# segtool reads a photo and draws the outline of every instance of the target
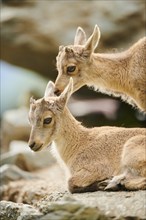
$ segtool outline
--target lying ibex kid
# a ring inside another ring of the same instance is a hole
[[[69,189],[72,193],[79,192],[93,191],[104,188],[106,183],[107,185],[106,189],[115,189],[122,186],[129,190],[146,189],[146,161],[145,152],[146,148],[145,141],[146,130],[142,128],[103,127],[87,128],[83,127],[71,114],[66,105],[69,98],[72,92],[73,83],[71,78],[68,85],[58,98],[54,94],[54,83],[49,82],[43,98],[38,100],[31,99],[31,102],[29,116],[30,123],[32,127],[29,142],[30,148],[34,151],[39,151],[48,146],[54,141],[56,145],[56,149],[62,160],[66,164],[71,176],[68,182]],[[110,181],[103,181],[111,178],[111,177],[116,176]]]
[[[97,46],[99,42],[100,37],[100,33],[99,29],[96,25],[92,34],[86,42],[86,35],[83,29],[79,27],[77,31],[75,36],[74,45],[65,46],[60,46],[60,50],[57,58],[57,62],[58,76],[55,83],[56,94],[60,94],[63,90],[69,81],[70,76],[73,77],[73,90],[76,91],[81,87],[85,85],[90,86],[94,86],[95,89],[101,92],[116,96],[120,96],[121,98],[134,106],[136,106],[141,110],[146,112],[146,37],[141,39],[126,51],[120,53],[106,54],[94,53],[94,51]]]

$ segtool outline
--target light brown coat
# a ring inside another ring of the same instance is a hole
[[[94,51],[97,46],[99,42],[100,36],[100,31],[97,25],[96,25],[92,34],[86,42],[86,35],[83,29],[79,27],[77,31],[75,36],[74,45],[65,46],[61,46],[57,58],[57,64],[58,76],[55,83],[56,94],[60,94],[64,89],[68,82],[70,77],[74,78],[73,79],[73,92],[85,85],[94,87],[95,90],[111,95],[115,96],[120,97],[131,105],[136,106],[142,111],[146,111],[146,37],[142,38],[127,50],[119,53],[108,54],[104,53],[95,53]]]
[[[72,193],[77,192],[96,191],[94,190],[105,189],[115,190],[125,188],[131,190],[146,189],[146,158],[145,154],[146,150],[146,129],[140,128],[133,128],[111,127],[106,126],[102,127],[86,128],[72,116],[66,105],[68,100],[72,93],[72,89],[73,83],[71,79],[68,85],[59,97],[54,96],[54,83],[49,82],[43,98],[38,100],[31,99],[31,102],[29,116],[30,123],[32,127],[29,142],[30,148],[34,151],[38,151],[50,145],[53,140],[56,146],[56,149],[60,158],[66,165],[70,173],[70,178],[68,181],[68,185],[69,189]]]

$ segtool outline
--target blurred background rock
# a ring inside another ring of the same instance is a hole
[[[1,109],[0,113],[1,125],[1,144],[0,173],[1,177],[0,190],[0,196],[2,200],[8,200],[1,202],[3,218],[10,219],[12,212],[12,217],[17,217],[24,214],[33,220],[30,216],[40,214],[40,212],[33,207],[28,207],[26,204],[32,205],[39,204],[42,209],[42,204],[48,208],[48,199],[56,201],[62,197],[61,193],[66,195],[66,189],[64,171],[55,161],[49,151],[43,151],[35,153],[30,150],[27,143],[29,137],[30,129],[28,122],[29,99],[32,95],[36,98],[42,97],[48,80],[55,80],[57,75],[56,66],[56,58],[59,46],[73,43],[75,33],[78,26],[82,26],[89,37],[92,32],[95,24],[99,25],[101,32],[101,38],[97,52],[105,52],[122,51],[130,47],[132,44],[145,35],[145,26],[146,18],[145,13],[146,5],[145,0],[109,0],[105,1],[99,0],[78,0],[74,1],[50,0],[0,0],[1,6],[0,12],[1,16],[0,24],[1,28],[0,78],[1,80]],[[72,97],[69,103],[69,107],[75,117],[87,126],[115,125],[129,127],[143,127],[146,121],[145,116],[130,106],[119,99],[95,92],[85,87],[75,93]],[[137,219],[144,219],[144,211],[143,204],[144,192],[130,192],[111,193],[107,196],[106,192],[101,192],[81,194],[77,195],[75,199],[79,199],[89,205],[93,203],[95,207],[100,207],[106,214],[110,213],[117,218],[122,215],[127,217],[131,216]],[[72,204],[68,203],[69,210],[72,210]],[[92,218],[92,214],[89,218],[86,211],[86,219]],[[21,204],[13,203],[8,201],[21,202]],[[55,210],[52,214],[56,213],[56,207]],[[47,195],[47,199],[43,197]]]
[[[73,43],[75,33],[78,26],[82,26],[89,37],[92,32],[95,24],[99,25],[101,32],[101,39],[98,47],[96,51],[101,52],[105,52],[122,51],[130,47],[132,44],[145,35],[145,24],[146,18],[145,13],[146,3],[142,0],[129,0],[125,1],[121,0],[101,1],[82,0],[76,1],[51,1],[47,0],[43,1],[35,0],[1,0],[1,52],[0,56],[1,62],[1,107],[2,129],[1,138],[3,145],[7,148],[12,140],[21,140],[28,141],[29,129],[27,120],[28,102],[30,96],[33,95],[37,98],[42,96],[48,80],[55,81],[57,74],[55,63],[59,45],[67,45]],[[129,105],[123,102],[119,99],[113,98],[93,91],[84,87],[75,93],[70,101],[69,107],[74,115],[78,120],[82,121],[84,125],[89,126],[114,125],[129,127],[143,127],[146,121],[145,116],[134,109]],[[22,132],[21,136],[18,130]]]

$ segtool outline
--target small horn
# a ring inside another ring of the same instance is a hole
[[[35,102],[35,100],[32,96],[30,99],[30,104],[34,104]]]
[[[59,51],[63,51],[61,50],[65,47],[62,45],[60,46],[59,47]]]
[[[68,53],[74,53],[73,49],[69,47],[65,47],[65,52]]]
[[[46,102],[44,98],[41,100],[42,105],[43,104],[47,103]]]

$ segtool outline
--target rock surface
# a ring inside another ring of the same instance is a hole
[[[0,160],[0,165],[8,164],[15,165],[22,169],[26,171],[31,171],[40,169],[51,165],[56,161],[52,155],[51,154],[49,150],[39,152],[35,153],[30,150],[27,142],[19,141],[12,141],[10,145],[10,151],[7,152],[2,154]]]
[[[2,116],[4,112],[10,109],[19,110],[17,109],[21,107],[21,115],[19,111],[19,116],[25,115],[25,111],[24,107],[22,110],[22,106],[28,107],[30,98],[32,96],[36,98],[41,97],[44,93],[44,88],[46,87],[48,80],[33,71],[27,70],[23,68],[9,64],[3,61],[0,61],[0,65],[1,71],[0,70],[1,88],[1,107],[0,116]],[[20,122],[22,122],[22,118],[19,118]]]
[[[10,143],[13,140],[22,140],[27,141],[30,133],[30,126],[28,122],[28,108],[24,107],[21,107],[21,108],[9,110],[4,112],[2,119],[2,127],[1,125],[2,133],[2,141],[1,146],[3,147],[2,150],[3,151],[7,151]]]
[[[57,74],[55,68],[55,58],[58,52],[58,46],[62,44],[72,44],[77,26],[82,26],[86,31],[88,36],[92,33],[94,25],[97,23],[101,30],[101,40],[97,51],[108,52],[116,48],[122,50],[128,47],[141,37],[145,35],[145,1],[141,0],[116,1],[114,0],[107,3],[107,1],[83,1],[65,1],[32,1],[26,0],[20,1],[2,0],[3,6],[1,10],[1,59],[22,67],[34,70],[50,79],[55,80]],[[146,192],[142,191],[128,192],[129,191],[113,192],[106,192],[100,191],[91,193],[77,194],[71,195],[67,189],[67,184],[63,169],[49,159],[50,165],[45,169],[41,169],[33,171],[35,166],[36,169],[43,167],[36,165],[41,157],[42,164],[45,160],[42,160],[41,155],[28,155],[28,152],[13,152],[8,159],[6,153],[2,160],[1,165],[9,162],[10,173],[9,177],[14,174],[13,165],[10,169],[11,164],[15,164],[25,170],[30,170],[32,173],[27,173],[29,177],[35,175],[40,177],[37,179],[25,179],[21,172],[16,172],[16,178],[9,179],[0,189],[1,200],[0,205],[1,209],[0,216],[1,220],[86,220],[109,219],[146,219]],[[20,136],[19,132],[21,126],[13,126],[10,125],[3,137],[9,136],[6,146],[8,147],[10,142],[15,139],[27,140],[30,131],[27,130],[25,138]],[[130,106],[130,116],[126,117],[127,108],[124,112],[119,112],[120,118],[120,126],[125,124],[124,119],[130,120],[130,126],[133,126],[130,118],[132,111]],[[99,125],[100,115],[96,116],[92,114],[94,122]],[[18,115],[15,111],[15,119],[16,125],[21,122],[18,119]],[[94,96],[92,92],[88,97]],[[83,91],[83,96],[88,94]],[[3,173],[6,177],[7,173]],[[103,121],[100,122],[103,126]],[[24,119],[22,115],[20,118]]]
[[[0,203],[1,207],[1,220],[6,220],[11,217],[11,220],[71,220],[69,219],[78,220],[98,220],[102,219],[103,220],[110,219],[110,217],[106,216],[100,211],[96,208],[86,206],[82,204],[77,201],[70,198],[57,202],[51,203],[48,202],[45,211],[42,208],[41,212],[33,207],[29,205],[23,204],[17,204],[10,202],[1,201]]]
[[[55,66],[57,62],[55,58],[58,53],[58,49],[59,45],[63,44],[65,45],[73,43],[75,33],[78,26],[84,27],[88,37],[92,32],[95,24],[98,24],[101,30],[101,38],[97,52],[110,52],[114,50],[120,51],[130,47],[132,44],[145,35],[145,23],[146,19],[145,14],[145,1],[141,0],[127,0],[126,3],[122,0],[116,1],[114,0],[107,3],[107,1],[84,1],[78,0],[80,1],[30,1],[28,0],[18,1],[3,0],[3,6],[1,10],[1,51],[2,49],[1,59],[13,64],[30,69],[39,73],[49,79],[55,80],[57,73]],[[138,113],[130,107],[120,101],[119,111],[114,115],[118,115],[116,120],[108,120],[102,112],[97,111],[93,114],[91,109],[89,114],[79,118],[84,122],[86,126],[101,125],[123,125],[127,127],[136,126],[140,127],[144,126],[145,120],[142,115],[138,116]],[[94,92],[84,87],[75,93],[80,97],[93,98],[105,97],[106,96]],[[102,109],[110,110],[102,106]],[[9,99],[9,95],[4,99]],[[27,76],[31,76],[28,72]],[[88,107],[90,105],[87,100]]]
[[[9,183],[7,182],[15,181],[21,179],[36,179],[40,177],[37,177],[34,175],[28,172],[22,170],[16,166],[14,165],[4,164],[6,165],[1,166],[0,169],[0,176],[1,178],[0,185],[5,185]]]
[[[18,203],[22,203],[30,205],[34,207],[42,213],[47,216],[47,220],[51,219],[49,213],[52,212],[53,216],[57,216],[56,219],[60,220],[69,219],[70,214],[69,214],[74,207],[69,201],[73,199],[77,202],[74,203],[80,204],[89,208],[85,211],[88,217],[89,212],[91,215],[90,206],[94,211],[96,217],[97,207],[106,217],[104,218],[113,218],[120,219],[124,218],[126,219],[130,218],[137,219],[145,219],[146,215],[145,202],[146,204],[146,191],[140,191],[130,192],[126,191],[114,192],[106,192],[100,191],[91,193],[77,194],[70,194],[67,190],[66,182],[64,174],[64,170],[57,165],[59,164],[55,164],[50,168],[34,172],[36,174],[42,179],[34,180],[23,180],[10,183],[3,188],[1,193],[2,197],[2,200],[11,201]],[[70,198],[67,202],[63,202],[64,205],[62,207],[62,201],[66,200],[66,198]],[[2,209],[5,210],[5,215],[8,214],[5,208]],[[66,214],[65,209],[69,210]],[[83,218],[72,218],[75,219],[81,219]],[[89,217],[83,219],[90,219]],[[92,219],[98,219],[97,217],[95,218]],[[85,210],[81,208],[82,211]]]
[[[18,204],[11,202],[1,201],[0,204],[1,210],[0,215],[0,219],[3,220],[24,220],[29,219],[29,220],[33,219],[34,215],[39,220],[39,217],[42,216],[42,213],[41,213],[36,209],[33,207],[29,205],[23,204]]]
[[[1,10],[1,50],[2,48],[1,59],[2,59],[14,64],[30,69],[32,69],[54,80],[56,76],[55,65],[55,57],[58,52],[58,46],[62,44],[72,44],[77,26],[84,27],[89,37],[92,32],[94,26],[97,22],[101,30],[101,38],[100,47],[106,47],[106,50],[117,48],[119,49],[128,47],[141,37],[145,35],[145,1],[139,0],[130,0],[126,2],[122,0],[118,1],[113,0],[108,3],[105,1],[83,1],[71,1],[39,1],[35,0],[32,2],[25,0],[19,2],[3,0],[3,6]]]

